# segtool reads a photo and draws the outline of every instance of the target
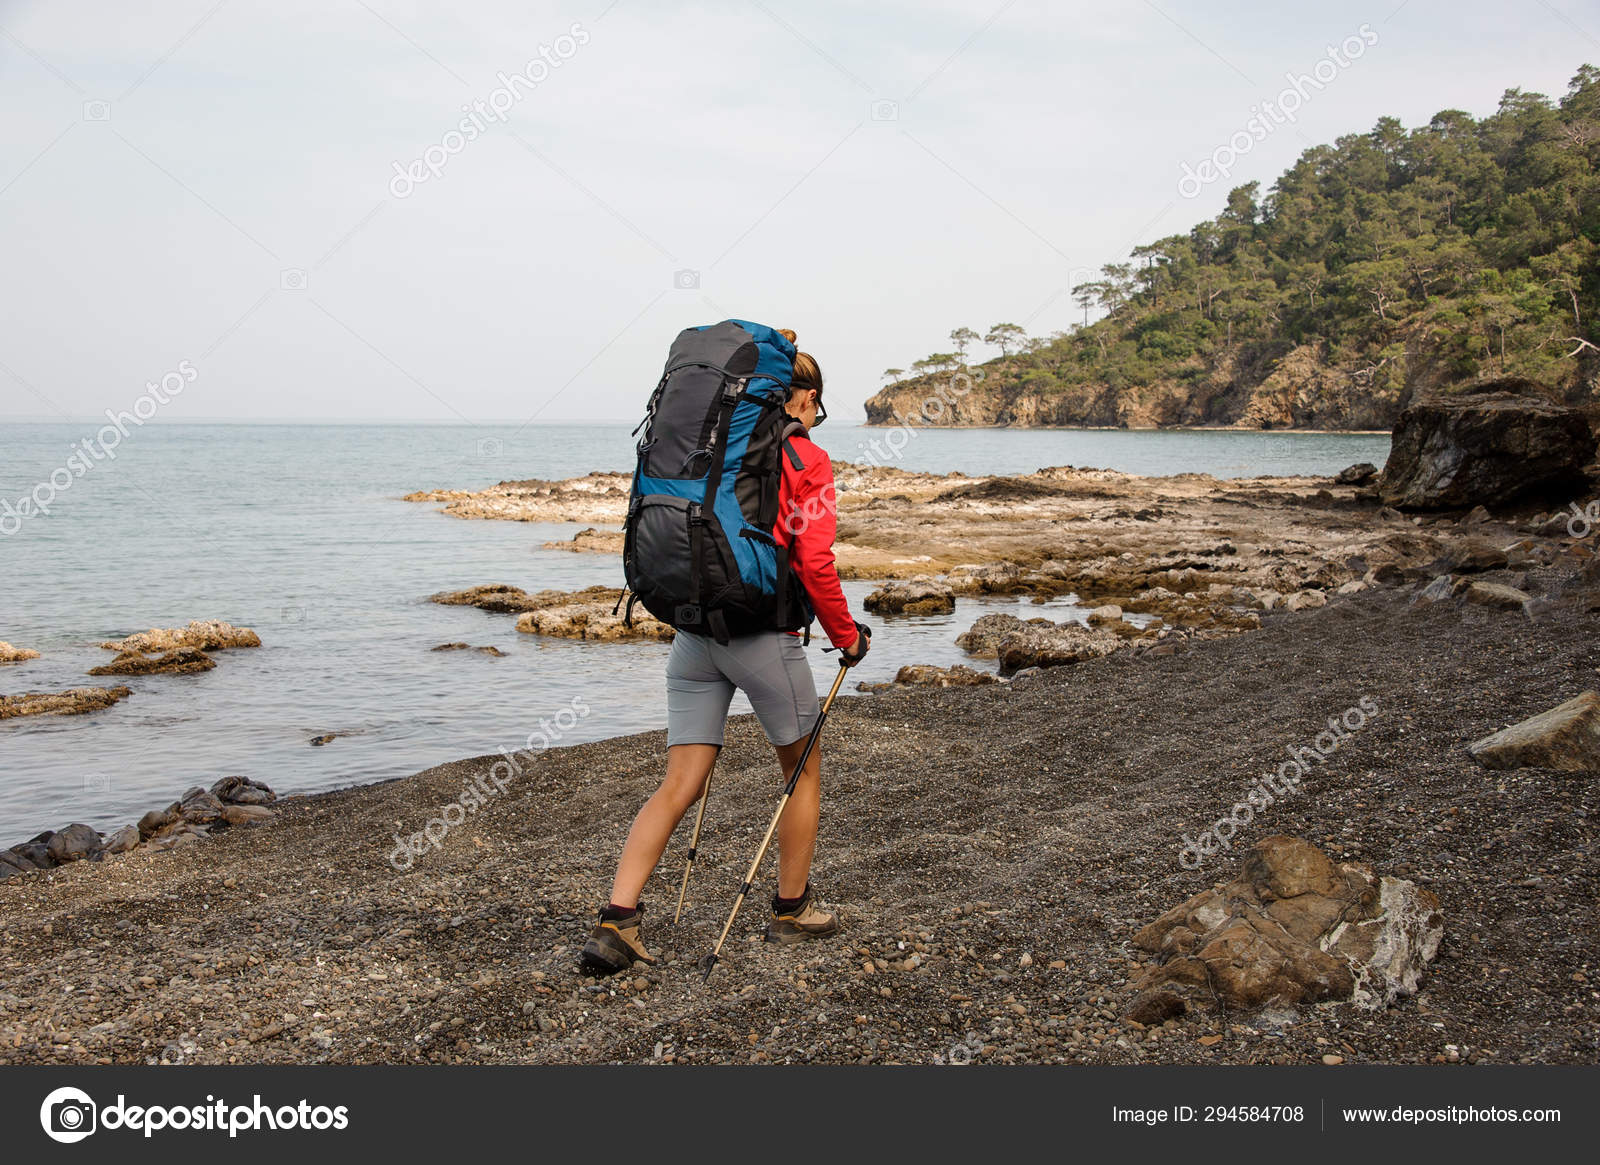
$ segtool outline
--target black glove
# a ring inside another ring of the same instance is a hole
[[[857,631],[859,651],[853,655],[848,651],[841,649],[841,658],[846,667],[852,667],[858,664],[869,648],[872,633],[870,628],[864,624],[857,622],[855,626]]]

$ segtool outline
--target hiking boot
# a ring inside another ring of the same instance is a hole
[[[622,917],[609,905],[600,911],[600,920],[593,929],[581,952],[580,961],[584,969],[596,975],[608,975],[628,969],[636,961],[654,965],[656,961],[643,944],[640,933],[644,906],[641,901],[634,912]]]
[[[773,919],[766,931],[765,938],[768,942],[788,944],[830,936],[838,932],[839,926],[836,916],[819,909],[809,884],[798,903],[792,906],[782,906],[783,900],[775,897],[773,901]]]

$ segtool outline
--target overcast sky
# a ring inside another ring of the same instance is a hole
[[[194,375],[158,419],[634,420],[678,329],[734,316],[792,328],[826,370],[834,414],[856,420],[884,370],[948,348],[951,328],[1010,321],[1047,335],[1077,318],[1068,288],[1129,249],[1216,214],[1233,184],[1272,180],[1302,150],[1396,114],[1410,127],[1446,107],[1487,115],[1508,86],[1560,96],[1580,63],[1600,63],[1600,11],[1590,0],[1265,3],[1014,0],[782,3],[777,0],[416,3],[412,0],[0,0],[0,417],[77,418],[130,407],[145,385],[186,363]],[[1185,172],[1228,142],[1297,75],[1311,75],[1332,47],[1346,50],[1305,83],[1296,115],[1234,158],[1230,178],[1178,188]]]

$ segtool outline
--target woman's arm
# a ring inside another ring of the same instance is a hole
[[[852,649],[857,637],[856,626],[840,584],[833,548],[837,523],[837,499],[831,461],[822,449],[804,438],[790,438],[805,468],[797,470],[788,457],[784,456],[779,518],[775,538],[790,547],[790,561],[831,644],[844,650]]]

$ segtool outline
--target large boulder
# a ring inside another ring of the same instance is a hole
[[[1371,1010],[1416,991],[1425,965],[1435,957],[1444,930],[1438,897],[1410,881],[1380,876],[1359,863],[1335,863],[1309,842],[1280,835],[1263,839],[1249,852],[1236,879],[1196,895],[1136,933],[1133,944],[1159,958],[1134,982],[1140,993],[1127,1008],[1128,1017],[1148,1024],[1217,1002],[1238,1012],[1344,999]]]
[[[181,803],[176,802],[162,809],[152,810],[142,816],[136,826],[141,838],[148,839],[179,820],[182,808]]]
[[[1055,623],[1045,618],[1024,620],[1010,614],[991,614],[979,617],[970,628],[956,638],[955,643],[970,655],[979,658],[996,658],[999,643],[1007,634],[1031,626],[1053,627]]]
[[[863,604],[867,611],[879,614],[930,615],[950,613],[955,609],[954,591],[948,584],[926,576],[921,576],[908,580],[889,581],[867,596]]]
[[[267,784],[242,776],[229,776],[218,780],[208,790],[224,804],[264,805],[278,799],[276,794]]]
[[[1562,487],[1581,487],[1584,469],[1595,457],[1596,440],[1582,412],[1551,402],[1535,382],[1511,379],[1486,383],[1479,391],[1420,402],[1404,411],[1395,425],[1390,455],[1380,480],[1380,499],[1392,506],[1415,509],[1459,508],[1501,504],[1528,493]]]
[[[1010,676],[1024,668],[1065,666],[1109,655],[1122,645],[1122,639],[1113,632],[1097,628],[1088,628],[1075,622],[1042,626],[1028,625],[1007,633],[999,642],[996,651],[1001,676]]]
[[[104,849],[107,854],[116,854],[133,851],[139,845],[142,839],[139,829],[133,825],[125,825],[105,836]]]
[[[1495,769],[1538,767],[1561,771],[1600,772],[1600,692],[1588,690],[1560,705],[1472,743],[1467,750],[1484,767]]]
[[[56,864],[64,864],[90,857],[103,848],[99,832],[86,824],[74,823],[61,830],[51,834],[47,847],[50,856]]]

